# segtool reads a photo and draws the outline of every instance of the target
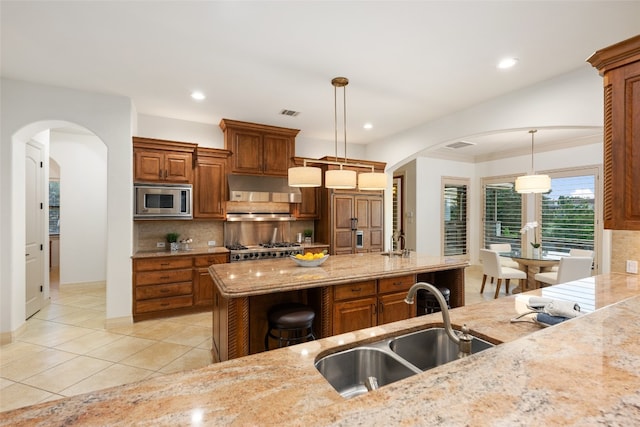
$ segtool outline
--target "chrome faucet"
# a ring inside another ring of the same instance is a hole
[[[444,326],[445,330],[451,341],[458,346],[458,358],[466,357],[471,354],[471,346],[473,337],[469,333],[469,329],[466,324],[463,325],[461,334],[459,336],[452,328],[447,304],[441,292],[434,285],[424,282],[419,282],[412,285],[404,301],[408,304],[413,304],[417,291],[421,289],[428,291],[434,295],[440,306],[443,318]]]

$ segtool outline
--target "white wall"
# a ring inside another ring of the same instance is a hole
[[[104,143],[95,136],[50,131],[50,157],[56,161],[60,168],[61,207],[60,234],[60,284],[106,281],[107,204],[107,149]]]
[[[0,198],[0,266],[0,331],[3,339],[9,334],[15,333],[25,322],[24,209],[24,167],[24,144],[34,135],[44,130],[74,124],[84,127],[94,133],[108,148],[107,172],[107,208],[108,228],[106,266],[107,288],[106,319],[131,318],[131,277],[132,229],[132,171],[133,165],[131,139],[134,121],[133,107],[129,98],[29,83],[10,79],[2,79],[0,98]]]

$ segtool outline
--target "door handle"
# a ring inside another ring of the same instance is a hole
[[[31,253],[26,253],[27,258],[30,254]]]

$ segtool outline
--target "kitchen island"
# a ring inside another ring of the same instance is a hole
[[[451,321],[458,327],[466,322],[474,334],[501,345],[413,376],[352,399],[343,399],[313,367],[317,357],[365,342],[441,324],[441,315],[437,313],[232,360],[195,370],[157,377],[140,382],[0,413],[0,426],[99,425],[290,425],[300,426],[365,425],[527,426],[532,425],[632,425],[640,419],[640,347],[637,338],[640,333],[640,283],[637,275],[614,273],[581,280],[579,284],[591,290],[594,312],[545,329],[532,323],[509,323],[515,315],[515,295],[451,310]],[[550,287],[532,291],[521,295],[542,295]]]
[[[302,302],[312,307],[316,314],[314,325],[315,336],[322,338],[416,316],[416,307],[404,304],[404,298],[409,287],[417,281],[427,281],[450,290],[450,306],[455,307],[464,306],[464,269],[467,265],[466,261],[450,258],[428,256],[412,252],[409,257],[388,256],[377,253],[365,253],[350,255],[331,255],[321,266],[310,268],[298,266],[293,260],[285,258],[211,265],[209,271],[216,287],[214,296],[213,319],[213,356],[215,361],[223,361],[264,351],[264,338],[267,328],[267,311],[274,305],[287,302]]]

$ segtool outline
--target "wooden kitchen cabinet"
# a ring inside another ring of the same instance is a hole
[[[320,188],[319,218],[315,223],[315,236],[318,241],[328,242],[330,246],[329,253],[333,255],[383,251],[384,245],[384,204],[383,191],[340,190]],[[376,172],[384,172],[385,163],[350,159],[346,162],[373,166]],[[356,230],[361,231],[363,235],[363,243],[362,248],[356,248]],[[348,167],[359,172],[371,172],[369,168]],[[336,161],[335,157],[325,157],[321,160]],[[324,169],[331,169],[336,167],[328,164]],[[336,159],[343,162],[343,159]]]
[[[134,270],[133,303],[133,314],[134,320],[140,320],[157,317],[159,313],[171,313],[175,310],[193,306],[193,273],[191,257],[163,257],[160,258],[135,259],[133,264]]]
[[[604,229],[640,230],[640,194],[637,190],[640,178],[640,35],[595,52],[588,60],[603,76],[604,88],[604,218]]]
[[[333,335],[339,334],[414,317],[416,313],[415,305],[408,305],[404,300],[410,287],[415,283],[415,274],[401,276],[335,286],[333,290]]]
[[[299,130],[245,122],[221,119],[220,126],[224,133],[225,148],[232,153],[229,159],[229,168],[231,173],[252,175],[287,176],[289,167],[293,165],[292,158],[295,154],[295,138]]]
[[[134,182],[191,183],[193,179],[193,157],[197,144],[169,141],[147,138],[133,137],[134,165]]]
[[[194,306],[206,306],[211,307],[213,303],[214,287],[213,281],[208,271],[208,266],[215,264],[223,264],[229,262],[229,254],[211,254],[209,255],[200,255],[194,257],[194,275],[193,286]]]
[[[215,219],[224,220],[226,217],[227,184],[226,175],[226,165],[227,159],[230,153],[226,150],[198,147],[196,153],[193,206],[193,215],[194,219]]]
[[[190,256],[189,255],[143,258],[133,258],[133,316],[135,321],[157,318],[208,310],[212,308],[214,293],[214,286],[208,271],[209,265],[229,262],[229,253],[223,253]]]

